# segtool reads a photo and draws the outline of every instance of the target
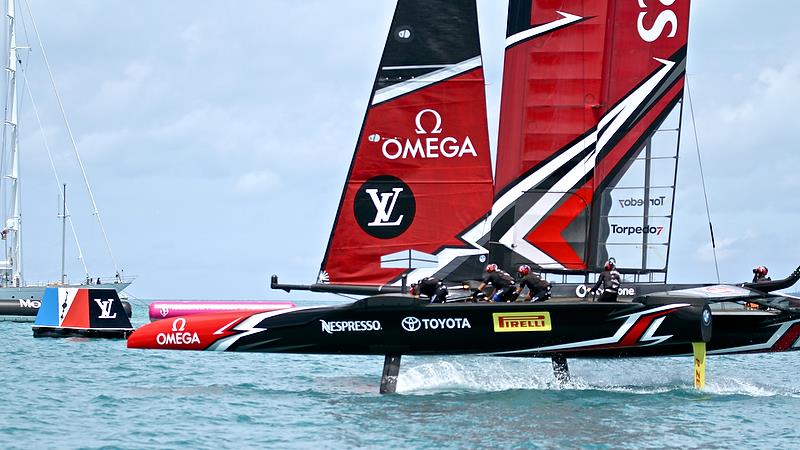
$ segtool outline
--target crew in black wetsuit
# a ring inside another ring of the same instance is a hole
[[[447,288],[440,279],[433,277],[427,277],[420,280],[418,284],[412,286],[412,294],[430,298],[430,303],[445,303],[448,292]]]
[[[484,288],[491,284],[494,289],[492,293],[489,297],[493,302],[512,301],[515,290],[515,283],[513,278],[506,272],[498,269],[497,264],[488,264],[486,267],[486,273],[481,284],[477,289],[477,293],[482,292]]]
[[[752,283],[762,283],[766,282],[771,281],[771,278],[767,276],[769,270],[764,266],[759,266],[753,269],[754,276]]]
[[[621,282],[621,278],[620,274],[616,269],[614,258],[611,258],[605,263],[604,270],[598,278],[597,282],[590,292],[595,294],[601,285],[602,285],[604,289],[602,294],[598,301],[601,302],[617,302],[618,295]]]
[[[528,289],[528,293],[525,300],[533,302],[540,301],[545,301],[551,297],[551,284],[549,281],[545,280],[538,274],[531,271],[529,265],[521,265],[518,269],[518,274],[522,277],[516,290],[515,295],[517,297],[526,286]]]

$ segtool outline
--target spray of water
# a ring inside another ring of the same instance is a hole
[[[558,383],[554,377],[550,361],[546,359],[521,359],[470,357],[454,357],[445,359],[409,358],[401,371],[398,381],[398,393],[416,395],[444,392],[462,391],[493,392],[512,390],[591,390],[632,394],[694,393],[691,361],[684,358],[676,358],[616,360],[570,360],[571,380],[564,384]],[[780,395],[791,396],[800,396],[800,386],[783,386],[766,383],[764,379],[750,377],[745,373],[740,376],[735,373],[738,368],[747,373],[746,363],[731,367],[725,363],[717,372],[711,371],[704,395],[763,397]]]

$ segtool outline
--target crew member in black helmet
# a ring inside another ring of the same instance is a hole
[[[621,283],[621,278],[620,273],[616,270],[616,266],[614,258],[611,258],[605,263],[604,270],[598,278],[597,282],[590,292],[593,293],[597,292],[598,288],[602,285],[604,289],[602,294],[598,301],[601,302],[617,302],[618,294]]]
[[[481,284],[475,293],[481,293],[486,286],[491,284],[494,289],[492,293],[489,297],[493,302],[511,301],[515,290],[515,283],[513,278],[507,272],[500,270],[496,264],[488,264],[485,269],[486,273]]]
[[[445,303],[448,292],[447,288],[440,279],[433,277],[427,277],[420,280],[418,284],[412,285],[411,293],[414,295],[428,297],[431,303]]]
[[[515,296],[518,296],[526,286],[528,289],[528,294],[524,300],[533,302],[540,301],[545,301],[551,297],[551,282],[544,280],[539,274],[532,272],[529,265],[521,265],[518,269],[518,274],[522,277],[516,289]]]
[[[769,270],[764,266],[758,266],[753,269],[754,276],[752,283],[762,283],[771,281],[771,278],[767,276]]]

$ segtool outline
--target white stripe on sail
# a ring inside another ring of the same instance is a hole
[[[654,58],[657,61],[665,65],[662,68],[608,114],[600,120],[598,127],[602,132],[598,139],[597,153],[601,152],[610,140],[621,128],[640,106],[645,103],[661,82],[675,65],[672,61]]]
[[[549,23],[534,27],[519,33],[509,36],[506,40],[506,48],[519,42],[548,32],[560,27],[572,24],[583,19],[583,17],[559,11],[555,11],[564,18]]]
[[[374,95],[372,105],[376,105],[406,94],[423,88],[435,83],[460,74],[481,66],[482,63],[480,55],[473,58],[424,75],[420,77],[409,80],[378,90]]]
[[[385,66],[380,69],[383,70],[404,70],[425,69],[436,69],[450,67],[454,65],[408,65],[404,66]]]
[[[597,141],[597,132],[593,132],[582,140],[546,164],[540,169],[536,171],[519,182],[496,201],[492,209],[492,216],[496,217],[525,194],[543,181]]]

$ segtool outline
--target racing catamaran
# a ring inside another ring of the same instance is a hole
[[[137,330],[128,340],[129,348],[385,355],[381,392],[394,392],[401,355],[478,354],[552,358],[557,378],[568,378],[567,357],[633,357],[695,354],[695,384],[703,385],[706,343],[711,354],[797,350],[800,333],[800,299],[773,293],[800,280],[800,268],[785,279],[765,284],[721,285],[668,285],[666,279],[686,61],[689,2],[625,2],[614,0],[576,0],[553,3],[534,0],[510,0],[496,172],[492,178],[476,0],[399,0],[397,6],[317,283],[309,286],[282,284],[273,276],[273,288],[371,295],[351,304],[256,313],[238,312],[198,315],[151,323]],[[432,275],[455,285],[475,278],[489,260],[507,268],[526,263],[570,283],[558,283],[553,300],[543,303],[433,303],[404,293],[404,286]],[[617,257],[623,273],[639,281],[620,303],[596,303],[586,300],[586,285],[610,255]]]

